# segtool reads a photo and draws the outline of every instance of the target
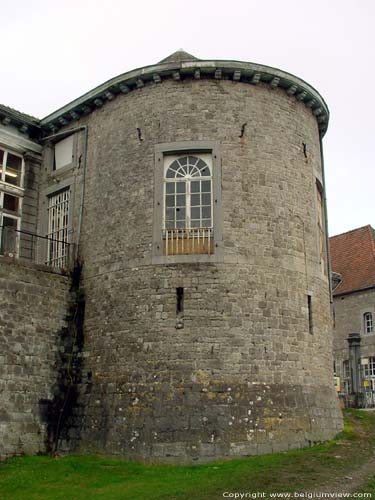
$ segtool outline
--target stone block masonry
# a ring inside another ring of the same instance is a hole
[[[33,454],[47,451],[47,418],[45,401],[52,400],[59,367],[56,366],[61,346],[61,333],[67,325],[66,321],[69,305],[69,278],[46,267],[2,257],[0,257],[0,430],[0,459],[19,454]]]

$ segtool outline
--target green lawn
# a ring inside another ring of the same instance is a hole
[[[375,414],[352,411],[347,414],[345,431],[336,439],[323,445],[308,449],[196,466],[149,466],[96,456],[72,456],[61,458],[53,458],[46,456],[27,456],[10,459],[0,464],[0,500],[44,500],[48,499],[81,500],[103,499],[108,500],[166,500],[170,499],[203,500],[224,498],[223,492],[236,492],[249,493],[264,492],[302,492],[322,486],[321,491],[328,491],[323,487],[338,478],[352,473],[353,464],[359,466],[372,456],[375,443]],[[361,487],[361,491],[372,492],[375,500],[375,476],[373,481]]]

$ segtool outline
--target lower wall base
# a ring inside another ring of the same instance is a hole
[[[201,463],[216,460],[283,451],[290,449],[310,446],[332,438],[342,429],[342,416],[334,390],[323,386],[307,387],[296,386],[216,384],[205,385],[195,384],[176,388],[163,384],[139,388],[103,384],[97,386],[81,397],[83,411],[70,422],[71,426],[61,444],[62,451],[72,451],[80,453],[95,453],[119,456],[143,462],[174,463]]]

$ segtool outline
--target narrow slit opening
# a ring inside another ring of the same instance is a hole
[[[184,298],[184,291],[183,287],[177,287],[176,290],[176,329],[182,329],[184,326],[184,320],[183,316],[184,302],[183,304]]]
[[[181,315],[183,312],[183,306],[184,292],[184,288],[182,287],[177,287],[176,290],[176,311],[177,315]]]
[[[309,332],[312,336],[313,332],[313,321],[312,302],[312,297],[311,295],[307,295],[308,311],[308,316]]]

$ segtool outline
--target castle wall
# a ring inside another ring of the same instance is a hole
[[[53,399],[58,370],[57,355],[60,344],[60,333],[66,325],[69,285],[67,277],[53,271],[49,268],[2,257],[0,257],[0,396],[1,400],[0,415],[0,458],[23,453],[33,454],[46,451],[47,427],[46,402]]]
[[[117,454],[141,460],[199,461],[288,449],[331,438],[342,426],[333,386],[331,325],[328,282],[320,261],[316,198],[316,180],[322,181],[318,127],[311,110],[283,91],[263,84],[256,86],[225,80],[219,81],[202,79],[149,85],[117,98],[79,122],[89,126],[84,218],[82,228],[81,255],[84,261],[83,284],[86,296],[84,381],[80,394],[79,439],[64,443],[66,449]],[[222,239],[219,243],[222,259],[211,263],[152,265],[155,145],[178,141],[218,141],[221,158]],[[176,330],[176,287],[184,287],[184,328]],[[312,322],[309,326],[308,294],[312,297]]]

